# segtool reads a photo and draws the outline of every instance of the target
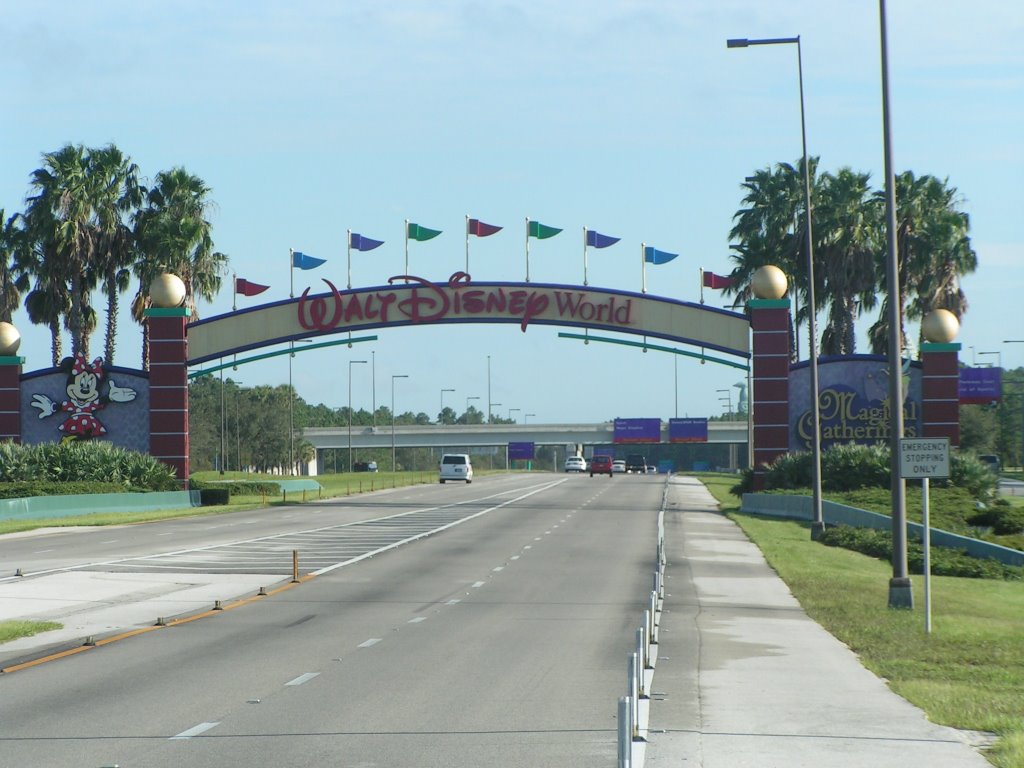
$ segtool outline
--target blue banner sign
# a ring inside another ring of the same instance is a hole
[[[532,460],[535,456],[535,442],[508,442],[508,457],[510,461],[517,460]]]
[[[1001,401],[1001,369],[996,367],[969,367],[960,369],[959,386],[959,403],[964,404],[986,404]]]
[[[669,423],[669,443],[683,443],[708,442],[708,418],[670,418]]]
[[[657,418],[636,418],[622,419],[616,418],[614,422],[614,431],[613,442],[617,444],[626,443],[661,443],[661,420]]]

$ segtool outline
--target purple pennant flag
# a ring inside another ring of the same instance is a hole
[[[350,237],[350,247],[363,252],[370,251],[382,245],[385,241],[376,240],[362,236],[356,233],[352,233]]]
[[[592,230],[587,230],[586,237],[586,242],[587,246],[598,248],[605,248],[619,242],[620,238],[604,235]]]

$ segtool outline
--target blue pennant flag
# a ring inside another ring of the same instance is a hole
[[[599,248],[605,248],[619,242],[620,238],[604,235],[592,230],[587,230],[586,235],[586,245],[592,247]]]
[[[308,270],[316,268],[327,262],[325,259],[319,259],[308,255],[298,251],[293,251],[292,256],[292,266],[304,270]]]
[[[676,258],[679,254],[670,253],[658,250],[650,246],[646,246],[644,250],[644,256],[645,262],[658,265],[666,263]]]
[[[350,247],[363,252],[370,251],[382,245],[385,241],[376,240],[362,236],[356,233],[351,233],[350,238]]]

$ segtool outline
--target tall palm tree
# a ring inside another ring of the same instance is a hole
[[[132,305],[133,317],[143,325],[143,367],[148,369],[148,326],[145,322],[144,312],[148,305],[148,293],[154,278],[167,270],[177,275],[183,280],[186,289],[185,306],[191,310],[193,318],[198,318],[196,296],[211,302],[221,287],[222,277],[227,272],[227,256],[213,249],[212,226],[207,218],[214,204],[209,198],[210,188],[198,177],[187,172],[184,168],[176,167],[169,171],[159,173],[146,196],[146,205],[135,217],[135,233],[140,255],[133,268],[140,284]]]
[[[815,207],[816,259],[820,264],[825,287],[820,304],[829,306],[828,319],[821,337],[821,353],[827,355],[848,355],[856,352],[855,319],[860,313],[875,306],[877,282],[874,257],[878,253],[881,210],[869,187],[870,174],[855,172],[848,168],[841,168],[836,175],[824,174],[821,178],[821,186]]]
[[[140,185],[138,167],[113,144],[103,148],[91,150],[89,156],[89,169],[95,196],[93,203],[95,214],[94,236],[96,240],[93,268],[107,298],[104,356],[107,363],[112,365],[114,356],[119,295],[128,289],[130,274],[129,267],[135,260],[134,234],[126,221],[141,204],[144,190]]]
[[[960,276],[975,271],[978,259],[970,244],[968,215],[959,209],[962,200],[956,188],[948,186],[948,182],[929,175],[917,177],[909,170],[896,177],[897,220],[896,233],[898,259],[900,332],[902,347],[906,348],[905,318],[918,319],[934,308],[948,308],[959,317],[967,310],[967,301],[959,282]],[[880,266],[883,288],[886,292],[879,319],[868,331],[872,349],[876,354],[884,354],[888,347],[889,331],[888,314],[889,296],[883,270]],[[884,250],[878,259],[884,267]]]
[[[28,278],[17,268],[17,255],[24,237],[24,231],[21,225],[21,215],[16,213],[7,218],[4,210],[0,207],[0,321],[11,322],[14,312],[19,306],[21,293],[28,288]]]
[[[50,275],[59,274],[69,286],[69,303],[65,324],[71,335],[72,353],[88,354],[90,324],[96,322],[90,299],[91,290],[95,286],[92,262],[96,239],[94,235],[94,193],[87,152],[84,146],[67,144],[59,150],[43,154],[43,166],[31,173],[30,186],[34,193],[28,197],[25,217],[28,236],[35,244],[41,267]]]

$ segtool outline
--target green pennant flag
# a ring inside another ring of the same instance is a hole
[[[529,221],[528,228],[528,236],[540,239],[546,239],[554,236],[561,232],[562,228],[557,228],[545,225],[535,221]]]
[[[408,223],[407,234],[409,239],[420,241],[427,241],[441,234],[443,230],[438,230],[430,229],[414,223]]]

